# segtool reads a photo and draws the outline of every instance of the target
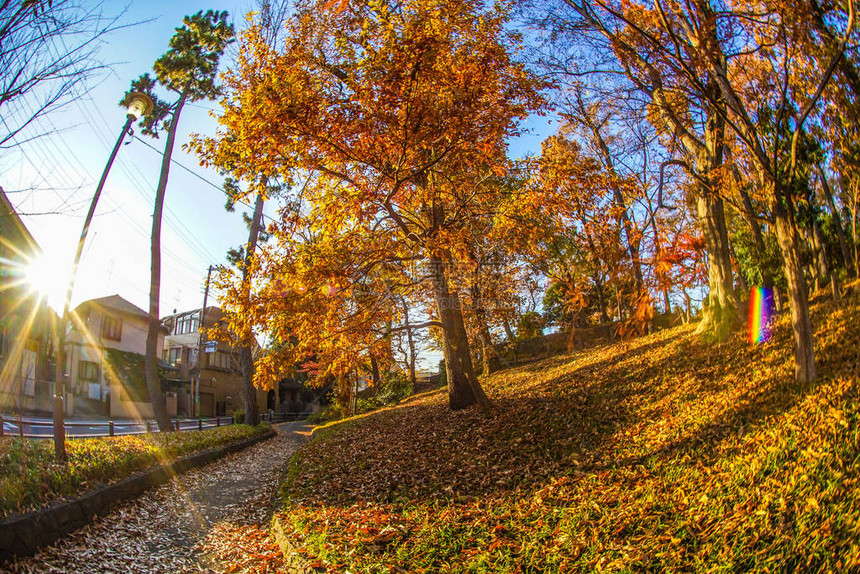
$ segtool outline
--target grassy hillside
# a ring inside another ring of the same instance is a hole
[[[819,378],[811,387],[794,385],[789,321],[781,316],[771,342],[752,347],[741,334],[720,347],[701,344],[687,325],[630,342],[567,354],[494,375],[483,382],[497,409],[488,416],[474,409],[448,413],[444,391],[333,428],[298,453],[283,489],[284,511],[278,516],[311,555],[329,569],[369,572],[493,572],[690,571],[703,572],[860,571],[860,532],[858,382],[860,378],[860,299],[856,296],[838,306],[828,302],[813,305]]]

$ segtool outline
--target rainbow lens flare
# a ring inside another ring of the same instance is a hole
[[[773,304],[773,295],[771,289],[763,287],[754,287],[751,289],[749,310],[749,340],[751,344],[759,344],[768,340],[769,336],[769,321]]]

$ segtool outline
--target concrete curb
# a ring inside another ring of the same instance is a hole
[[[54,503],[47,507],[24,515],[12,515],[0,520],[0,561],[8,560],[16,556],[32,555],[40,548],[48,545],[91,522],[98,516],[106,516],[117,503],[137,495],[152,487],[165,483],[175,476],[193,468],[203,466],[224,456],[238,451],[275,436],[277,432],[271,430],[253,438],[200,452],[137,473],[110,485],[98,487],[75,499]]]
[[[288,571],[295,574],[315,574],[327,572],[325,568],[314,566],[307,560],[294,544],[287,533],[287,530],[282,523],[277,514],[272,517],[271,528],[271,533],[281,552],[285,560]]]

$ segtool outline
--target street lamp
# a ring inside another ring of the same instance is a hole
[[[71,272],[64,302],[63,312],[58,330],[58,337],[56,371],[56,379],[54,387],[53,414],[53,422],[55,453],[59,460],[66,460],[64,418],[64,400],[65,386],[63,380],[65,356],[65,342],[66,332],[69,322],[69,308],[82,251],[94,213],[108,174],[126,134],[130,132],[132,124],[141,117],[151,112],[153,108],[153,103],[150,97],[142,92],[133,91],[128,93],[122,103],[127,109],[126,121],[113,149],[99,181],[81,231]]]

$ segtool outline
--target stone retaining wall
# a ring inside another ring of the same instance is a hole
[[[285,560],[286,566],[291,574],[317,574],[326,572],[325,568],[314,566],[303,556],[290,538],[278,515],[276,514],[272,517],[271,529],[271,533],[277,544]]]
[[[24,515],[12,515],[0,520],[0,562],[16,556],[32,555],[40,548],[50,544],[93,521],[98,516],[106,516],[117,503],[137,495],[150,488],[167,482],[173,477],[186,471],[212,462],[228,454],[235,452],[272,437],[276,434],[273,430],[250,439],[193,454],[162,465],[145,470],[112,484],[96,488],[75,499],[53,503],[47,507]]]

